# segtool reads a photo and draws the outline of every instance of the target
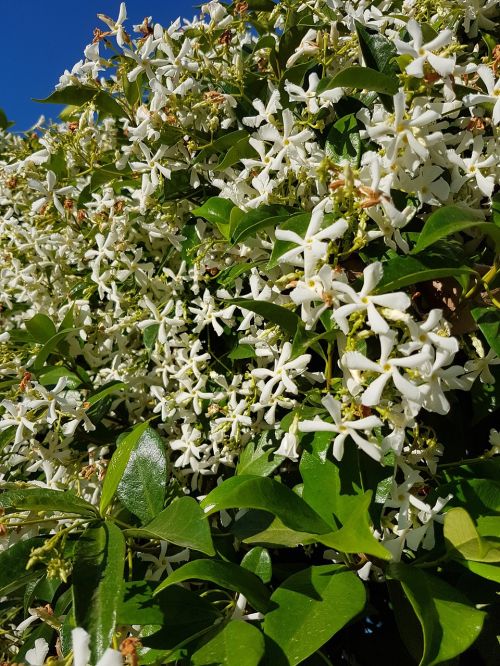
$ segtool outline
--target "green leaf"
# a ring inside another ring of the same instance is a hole
[[[33,369],[38,373],[50,355],[58,347],[59,343],[65,339],[69,334],[80,330],[76,328],[64,329],[66,330],[59,331],[47,340],[42,348],[38,353],[33,364]]]
[[[0,453],[3,448],[13,442],[15,438],[17,427],[15,426],[10,426],[0,431]]]
[[[5,130],[9,127],[9,122],[7,117],[3,109],[0,109],[0,129]]]
[[[258,666],[264,654],[265,647],[263,634],[254,626],[247,622],[237,621],[230,621],[220,632],[192,655],[190,659],[192,666],[222,665],[233,666],[237,664],[241,666]]]
[[[55,325],[47,315],[42,314],[38,314],[25,322],[26,328],[36,342],[45,343],[53,337],[57,332]]]
[[[91,175],[90,186],[91,191],[93,191],[105,184],[127,175],[131,173],[130,167],[126,167],[120,170],[116,166],[114,161],[93,170]]]
[[[444,238],[452,234],[474,227],[482,233],[490,235],[494,240],[497,246],[500,244],[500,229],[493,222],[485,222],[472,216],[470,212],[455,206],[445,206],[438,209],[431,214],[426,221],[422,230],[419,235],[417,243],[410,253],[414,254],[420,252],[431,245]]]
[[[73,604],[76,626],[81,627],[89,633],[90,637],[91,665],[94,666],[110,645],[115,630],[117,611],[123,597],[124,583],[123,576],[125,552],[125,541],[121,530],[112,523],[105,522],[101,526],[88,528],[79,539],[76,546],[73,570]]]
[[[227,131],[208,145],[202,148],[194,160],[194,164],[207,160],[213,155],[223,152],[226,153],[240,141],[246,139],[248,142],[249,135],[246,129],[240,129],[242,130],[237,130],[227,133]]]
[[[255,574],[266,584],[270,582],[272,577],[272,561],[268,550],[262,547],[254,547],[247,553],[246,553],[241,562],[241,566]]]
[[[456,589],[441,579],[414,567],[401,564],[392,564],[389,570],[391,575],[401,582],[405,594],[412,606],[422,628],[423,636],[423,652],[419,666],[431,666],[456,657],[472,645],[481,631],[486,614],[472,607],[466,598]]]
[[[240,455],[236,473],[237,475],[268,476],[284,461],[284,456],[274,456],[275,448],[268,445],[267,441],[266,432],[255,442],[251,442],[247,444]]]
[[[342,526],[339,530],[326,535],[321,535],[319,540],[330,547],[345,553],[364,553],[372,555],[383,560],[392,560],[391,554],[373,535],[369,510],[371,503],[372,491],[368,491],[362,495],[340,497],[341,505],[341,518]]]
[[[192,215],[203,218],[212,223],[215,224],[224,238],[229,239],[230,215],[232,210],[235,206],[230,200],[219,197],[213,197],[209,199],[201,206],[192,211]]]
[[[180,586],[172,586],[154,596],[154,589],[155,583],[148,581],[136,581],[125,584],[124,595],[117,612],[117,624],[134,625],[151,625],[168,626],[168,632],[161,632],[168,635],[168,642],[164,643],[164,647],[171,649],[175,648],[177,644],[218,622],[222,616],[213,605],[196,594]],[[152,642],[157,642],[155,637]]]
[[[231,146],[227,152],[217,164],[215,165],[214,170],[218,170],[222,171],[234,165],[243,159],[250,158],[257,156],[257,152],[249,142],[249,136],[247,136],[242,138],[235,144]]]
[[[41,546],[44,542],[43,538],[35,537],[17,542],[4,550],[0,551],[0,595],[4,596],[24,585],[29,579],[40,576],[40,571],[27,570],[27,565],[31,555],[32,550]]]
[[[318,93],[337,87],[350,88],[372,91],[389,95],[395,95],[398,91],[399,84],[397,76],[391,76],[368,67],[352,66],[341,71],[333,77],[322,79],[319,84],[317,90]]]
[[[473,317],[490,346],[499,357],[500,355],[500,311],[495,307],[488,307],[486,308],[474,308],[470,311]]]
[[[148,427],[141,435],[132,451],[116,491],[117,496],[125,507],[140,519],[143,524],[153,520],[162,510],[164,506],[165,490],[167,479],[167,459],[164,442],[154,429]]]
[[[127,384],[123,382],[117,380],[113,380],[95,393],[94,393],[87,398],[87,402],[92,406],[106,397],[115,393],[127,387]]]
[[[263,625],[264,631],[281,649],[286,656],[287,661],[277,658],[272,662],[279,666],[286,663],[292,666],[298,664],[311,655],[363,610],[366,599],[364,586],[357,576],[340,565],[312,566],[291,576],[271,595],[271,603],[276,606],[266,614]]]
[[[265,301],[261,301],[242,298],[237,298],[224,301],[228,305],[234,305],[242,309],[251,311],[261,316],[266,320],[276,324],[292,337],[298,328],[302,323],[300,318],[296,313],[281,306],[271,303]]]
[[[448,277],[458,277],[467,274],[474,274],[473,270],[466,266],[451,265],[438,256],[427,255],[423,254],[412,256],[396,257],[383,265],[384,274],[382,279],[377,286],[377,291],[382,293],[394,291],[401,288],[421,282]]]
[[[388,39],[378,32],[374,33],[369,32],[362,24],[356,21],[356,28],[364,60],[367,66],[378,71],[389,75],[397,73],[397,67],[393,60],[397,55],[397,50],[393,42]]]
[[[276,5],[272,0],[247,0],[246,4],[248,5],[248,9],[254,11],[272,12]]]
[[[360,163],[362,152],[362,145],[359,124],[355,114],[351,113],[342,117],[335,122],[330,129],[327,136],[325,148],[326,155],[334,162],[341,165],[346,163],[357,168]]]
[[[127,115],[124,109],[110,93],[102,90],[98,92],[93,101],[98,111],[106,115],[121,118],[126,117]]]
[[[100,507],[101,515],[105,512],[113,498],[124,473],[133,450],[136,446],[140,438],[149,426],[148,422],[144,422],[136,425],[120,442],[109,463],[106,475],[104,479],[101,496]]]
[[[145,348],[151,352],[154,349],[158,335],[159,329],[160,324],[152,324],[148,326],[143,330],[143,340]]]
[[[201,559],[203,560],[194,560],[180,567],[168,576],[155,590],[156,594],[168,587],[189,580],[202,580],[211,582],[223,588],[243,594],[251,605],[258,611],[265,613],[268,609],[270,592],[257,575],[231,562]]]
[[[65,490],[64,492],[51,489],[31,487],[29,488],[21,488],[14,490],[8,490],[0,494],[0,507],[7,509],[26,510],[38,512],[60,512],[66,514],[77,514],[85,517],[94,518],[98,515],[96,508],[85,500],[78,497],[71,492]]]
[[[231,242],[234,244],[241,242],[247,238],[255,236],[257,232],[268,227],[273,229],[290,219],[291,215],[289,211],[283,212],[283,207],[271,206],[263,206],[245,213],[239,217],[235,225],[231,225]]]
[[[285,526],[279,519],[274,517],[269,512],[258,510],[250,510],[237,520],[232,527],[232,531],[238,539],[242,540],[245,544],[257,544],[264,547],[271,548],[293,548],[299,545],[309,545],[318,542],[318,535],[293,530]]]
[[[215,554],[208,522],[198,502],[192,497],[185,496],[176,499],[150,522],[141,529],[126,529],[126,535],[142,538],[165,540],[180,546],[199,551],[211,556]]]
[[[456,561],[471,572],[493,582],[500,584],[500,566],[497,564],[486,563],[473,561],[471,560],[457,559]]]
[[[42,368],[38,373],[37,380],[44,386],[55,386],[60,378],[63,377],[67,378],[66,388],[70,389],[74,389],[79,387],[82,383],[82,379],[74,372],[62,366],[50,366]]]
[[[35,102],[44,103],[65,104],[75,106],[80,106],[91,100],[97,95],[98,91],[96,88],[85,86],[65,86],[67,87],[55,91],[45,99],[34,99]]]
[[[468,512],[463,508],[459,507],[455,507],[446,512],[444,520],[444,537],[452,556],[478,562],[493,563],[500,562],[500,551],[494,543],[481,538]]]
[[[288,527],[294,530],[319,534],[323,534],[329,532],[331,528],[309,505],[290,489],[277,481],[266,477],[248,476],[234,476],[226,480],[207,495],[200,504],[207,516],[224,509],[237,508],[252,508],[267,511],[277,516]]]
[[[247,359],[256,357],[256,353],[254,347],[250,345],[246,344],[239,344],[228,354],[228,358],[232,360],[236,360]]]

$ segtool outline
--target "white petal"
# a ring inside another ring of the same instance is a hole
[[[377,405],[380,401],[382,393],[388,380],[390,376],[390,373],[383,373],[375,380],[368,387],[363,394],[362,399],[362,404],[366,406],[372,406]]]

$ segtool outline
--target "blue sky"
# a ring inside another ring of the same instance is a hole
[[[2,66],[0,70],[0,108],[4,109],[9,120],[16,121],[12,131],[22,131],[35,124],[41,114],[54,117],[57,113],[56,107],[33,102],[31,98],[44,98],[50,94],[62,73],[83,57],[83,49],[92,39],[93,28],[98,27],[105,29],[105,25],[97,19],[96,14],[101,13],[117,18],[120,0],[25,0],[3,0],[1,4],[4,29],[0,50]],[[201,0],[128,0],[126,4],[128,16],[127,26],[141,22],[145,16],[153,16],[154,20],[166,25],[180,15],[191,19],[196,12],[195,6],[202,4]]]

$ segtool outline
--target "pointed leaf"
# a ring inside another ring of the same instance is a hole
[[[271,596],[271,602],[277,606],[266,614],[263,626],[265,634],[271,638],[281,649],[286,656],[288,665],[293,666],[301,662],[323,645],[344,626],[364,609],[366,598],[364,586],[357,576],[340,565],[323,565],[305,569],[289,577]],[[273,662],[280,666],[284,662],[278,658]]]
[[[482,233],[490,235],[498,246],[500,242],[500,228],[491,222],[484,222],[482,219],[474,218],[469,211],[460,208],[456,206],[445,206],[436,210],[428,217],[422,230],[419,235],[418,240],[415,246],[412,250],[412,254],[420,252],[437,241],[450,235],[471,228],[475,228]]]
[[[148,422],[144,422],[135,426],[120,442],[109,463],[104,481],[101,496],[100,507],[101,515],[105,512],[113,498],[124,473],[133,450],[136,446],[140,438],[149,426]]]
[[[242,567],[256,574],[265,583],[269,583],[272,577],[272,563],[270,555],[267,549],[260,547],[254,547],[244,556],[241,562]]]
[[[112,523],[105,523],[97,527],[88,528],[80,538],[76,547],[73,571],[73,605],[76,625],[86,630],[90,636],[91,666],[95,665],[110,645],[115,631],[117,611],[123,597],[124,583],[123,576],[125,552],[125,541],[120,529]]]
[[[239,298],[223,301],[229,305],[235,305],[242,309],[251,311],[262,316],[266,320],[281,327],[287,333],[291,336],[294,335],[298,327],[302,325],[301,319],[296,313],[281,306],[269,302]]]
[[[213,664],[231,666],[235,664],[239,666],[258,666],[264,654],[265,647],[263,634],[254,626],[247,622],[235,621],[230,621],[225,627],[191,656],[190,663],[194,666],[205,666]]]
[[[340,87],[372,91],[389,95],[395,95],[398,91],[399,84],[398,79],[395,75],[389,75],[367,67],[355,66],[351,66],[343,70],[331,78],[322,79],[317,89],[318,93],[330,89]]]
[[[470,311],[473,317],[490,346],[494,350],[496,354],[500,356],[500,311],[495,307],[490,307],[486,308],[474,308]]]
[[[126,535],[142,538],[165,540],[180,546],[200,551],[208,555],[214,555],[215,553],[212,542],[209,524],[201,507],[194,498],[186,496],[176,499],[150,522],[142,528],[125,530]]]
[[[255,610],[265,613],[268,609],[270,593],[259,577],[247,570],[231,562],[204,559],[191,561],[175,570],[154,590],[156,594],[168,587],[189,580],[202,580],[211,582],[218,586],[243,594]]]
[[[164,442],[154,429],[148,427],[142,434],[133,449],[116,491],[117,496],[124,505],[145,524],[154,519],[162,510],[164,506],[165,490],[167,479],[167,459]]]
[[[33,487],[5,491],[0,494],[0,507],[5,509],[26,510],[38,512],[60,512],[64,514],[76,514],[90,518],[94,518],[98,515],[96,507],[85,500],[68,491],[58,491],[52,489]]]
[[[319,534],[330,532],[331,528],[308,504],[289,488],[274,480],[266,477],[244,476],[235,476],[226,480],[207,495],[201,503],[206,515],[210,515],[220,510],[232,508],[247,508],[260,509],[275,514],[288,527],[294,530]]]
[[[395,564],[390,567],[390,574],[401,582],[405,594],[410,602],[422,628],[424,644],[420,666],[431,666],[456,657],[473,644],[481,631],[486,614],[474,608],[458,590],[442,580],[414,567],[401,564]]]

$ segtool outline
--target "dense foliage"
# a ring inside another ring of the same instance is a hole
[[[498,402],[500,201],[494,197],[499,155],[500,89],[497,0],[248,0],[226,5],[214,0],[203,6],[199,17],[165,28],[149,19],[129,29],[124,4],[116,21],[103,15],[84,56],[42,102],[66,105],[57,124],[40,122],[23,136],[10,131],[1,115],[0,148],[0,656],[6,663],[155,664],[258,666],[264,664],[498,664],[500,556],[500,435],[493,427]]]

